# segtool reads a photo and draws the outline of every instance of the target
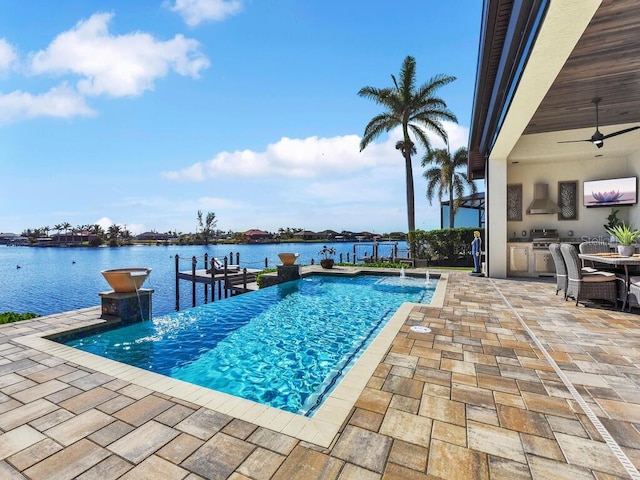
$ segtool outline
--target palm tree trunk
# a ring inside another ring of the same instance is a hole
[[[405,158],[406,176],[406,193],[407,205],[408,227],[408,231],[410,232],[415,230],[415,215],[414,192],[414,183],[413,179],[411,155],[408,151],[404,153]]]
[[[449,190],[449,228],[454,228],[455,216],[454,201],[453,188],[454,187],[450,186]]]

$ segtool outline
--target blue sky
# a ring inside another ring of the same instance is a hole
[[[362,86],[388,87],[407,54],[416,57],[418,85],[440,72],[458,79],[438,91],[460,122],[446,125],[452,150],[467,144],[473,96],[481,10],[481,1],[367,0],[135,0],[31,0],[27,2],[0,2],[0,232],[14,232],[66,222],[76,225],[99,223],[105,228],[115,222],[138,234],[145,230],[194,232],[197,210],[216,212],[219,229],[241,231],[253,228],[275,231],[280,227],[386,232],[407,230],[403,159],[394,147],[399,132],[391,132],[360,153],[358,145],[366,123],[382,109],[356,94]],[[419,154],[414,157],[417,228],[439,228],[439,202],[429,207]],[[431,134],[433,147],[444,146]]]

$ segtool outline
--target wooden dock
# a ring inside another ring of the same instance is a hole
[[[204,288],[203,294],[204,298],[204,303],[213,302],[217,298],[219,300],[258,289],[257,281],[257,274],[261,271],[260,269],[236,268],[232,268],[221,271],[219,270],[196,269],[195,264],[191,271],[178,271],[178,260],[176,257],[176,272],[175,276],[176,288],[176,311],[180,310],[180,280],[186,280],[191,282],[191,287],[192,307],[196,305],[196,288],[197,284],[202,284]]]
[[[193,271],[182,271],[178,272],[178,279],[191,281],[197,283],[210,285],[214,285],[218,282],[226,283],[230,290],[235,290],[244,288],[245,276],[247,285],[252,283],[255,284],[257,274],[262,270],[258,269],[247,269],[238,270],[231,270],[226,273],[219,273],[211,274],[207,269],[201,269]],[[246,290],[252,290],[250,287]]]

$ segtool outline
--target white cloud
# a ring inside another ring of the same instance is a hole
[[[162,172],[162,176],[169,180],[192,181],[203,181],[209,178],[254,177],[280,176],[302,178],[310,178],[332,176],[390,165],[396,166],[403,161],[394,146],[401,137],[401,130],[398,128],[391,131],[384,141],[371,143],[363,152],[359,151],[360,136],[350,135],[327,138],[310,137],[303,139],[293,139],[284,137],[261,152],[249,150],[219,153],[209,161],[196,163],[177,171]],[[452,152],[462,146],[466,146],[468,129],[452,123],[445,123],[444,127],[448,134]],[[431,134],[432,148],[444,148],[445,142]],[[424,153],[419,151],[413,158],[420,159]]]
[[[17,56],[13,48],[4,38],[0,38],[0,74],[4,71],[8,71],[17,60]]]
[[[0,124],[7,123],[23,119],[28,119],[42,116],[64,118],[80,115],[85,116],[90,116],[96,113],[86,105],[84,98],[65,84],[49,89],[47,93],[36,95],[20,91],[15,91],[8,94],[0,94]]]
[[[449,148],[452,153],[461,147],[468,147],[468,140],[469,132],[468,128],[451,122],[443,122],[443,127],[447,133],[449,144]],[[432,134],[429,134],[432,148],[445,148],[445,143],[438,137]]]
[[[141,95],[144,91],[153,89],[154,83],[157,79],[166,76],[170,69],[183,76],[198,77],[201,70],[209,66],[209,61],[199,50],[200,44],[195,40],[179,35],[168,41],[158,41],[150,34],[138,32],[121,35],[111,35],[107,27],[114,14],[98,13],[85,20],[78,22],[74,28],[58,35],[46,49],[31,55],[31,71],[36,74],[74,74],[82,77],[77,84],[78,91],[86,95],[107,95],[114,96]]]
[[[106,217],[103,217],[93,223],[99,225],[102,229],[106,231],[110,226],[114,224],[114,223],[110,218]]]
[[[242,2],[239,0],[175,0],[174,3],[167,1],[163,4],[173,12],[177,12],[189,26],[196,26],[205,21],[221,21],[240,12],[242,8]]]
[[[370,168],[390,161],[388,145],[373,144],[363,152],[359,152],[360,138],[354,134],[329,138],[310,137],[303,139],[293,139],[284,137],[277,142],[268,145],[265,151],[259,152],[248,150],[219,153],[211,160],[194,164],[179,171],[162,172],[163,176],[170,180],[201,181],[208,178],[250,176],[279,176],[305,178],[328,176]]]

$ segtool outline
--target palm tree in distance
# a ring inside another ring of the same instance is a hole
[[[435,165],[424,172],[423,175],[427,180],[428,183],[426,195],[431,206],[436,191],[440,202],[446,193],[449,199],[449,227],[454,229],[454,220],[456,211],[459,207],[466,188],[468,187],[474,195],[478,192],[475,184],[467,175],[464,171],[458,171],[468,165],[468,153],[466,147],[461,147],[451,156],[449,149],[437,149],[428,151],[425,155],[422,161],[422,167],[426,167],[433,164]]]
[[[445,101],[434,95],[439,88],[455,80],[455,77],[440,74],[433,77],[426,83],[416,88],[416,60],[408,55],[402,65],[398,80],[392,75],[393,87],[380,88],[365,86],[358,92],[359,96],[370,99],[385,107],[386,111],[377,115],[366,125],[363,137],[360,143],[360,151],[364,150],[371,142],[384,132],[388,132],[396,127],[402,127],[403,138],[396,143],[396,149],[400,151],[405,161],[407,212],[409,232],[415,230],[415,211],[414,188],[412,165],[412,155],[416,153],[416,147],[412,135],[428,151],[432,150],[425,130],[429,130],[447,142],[447,135],[441,122],[446,120],[457,123],[457,118],[447,107]]]

